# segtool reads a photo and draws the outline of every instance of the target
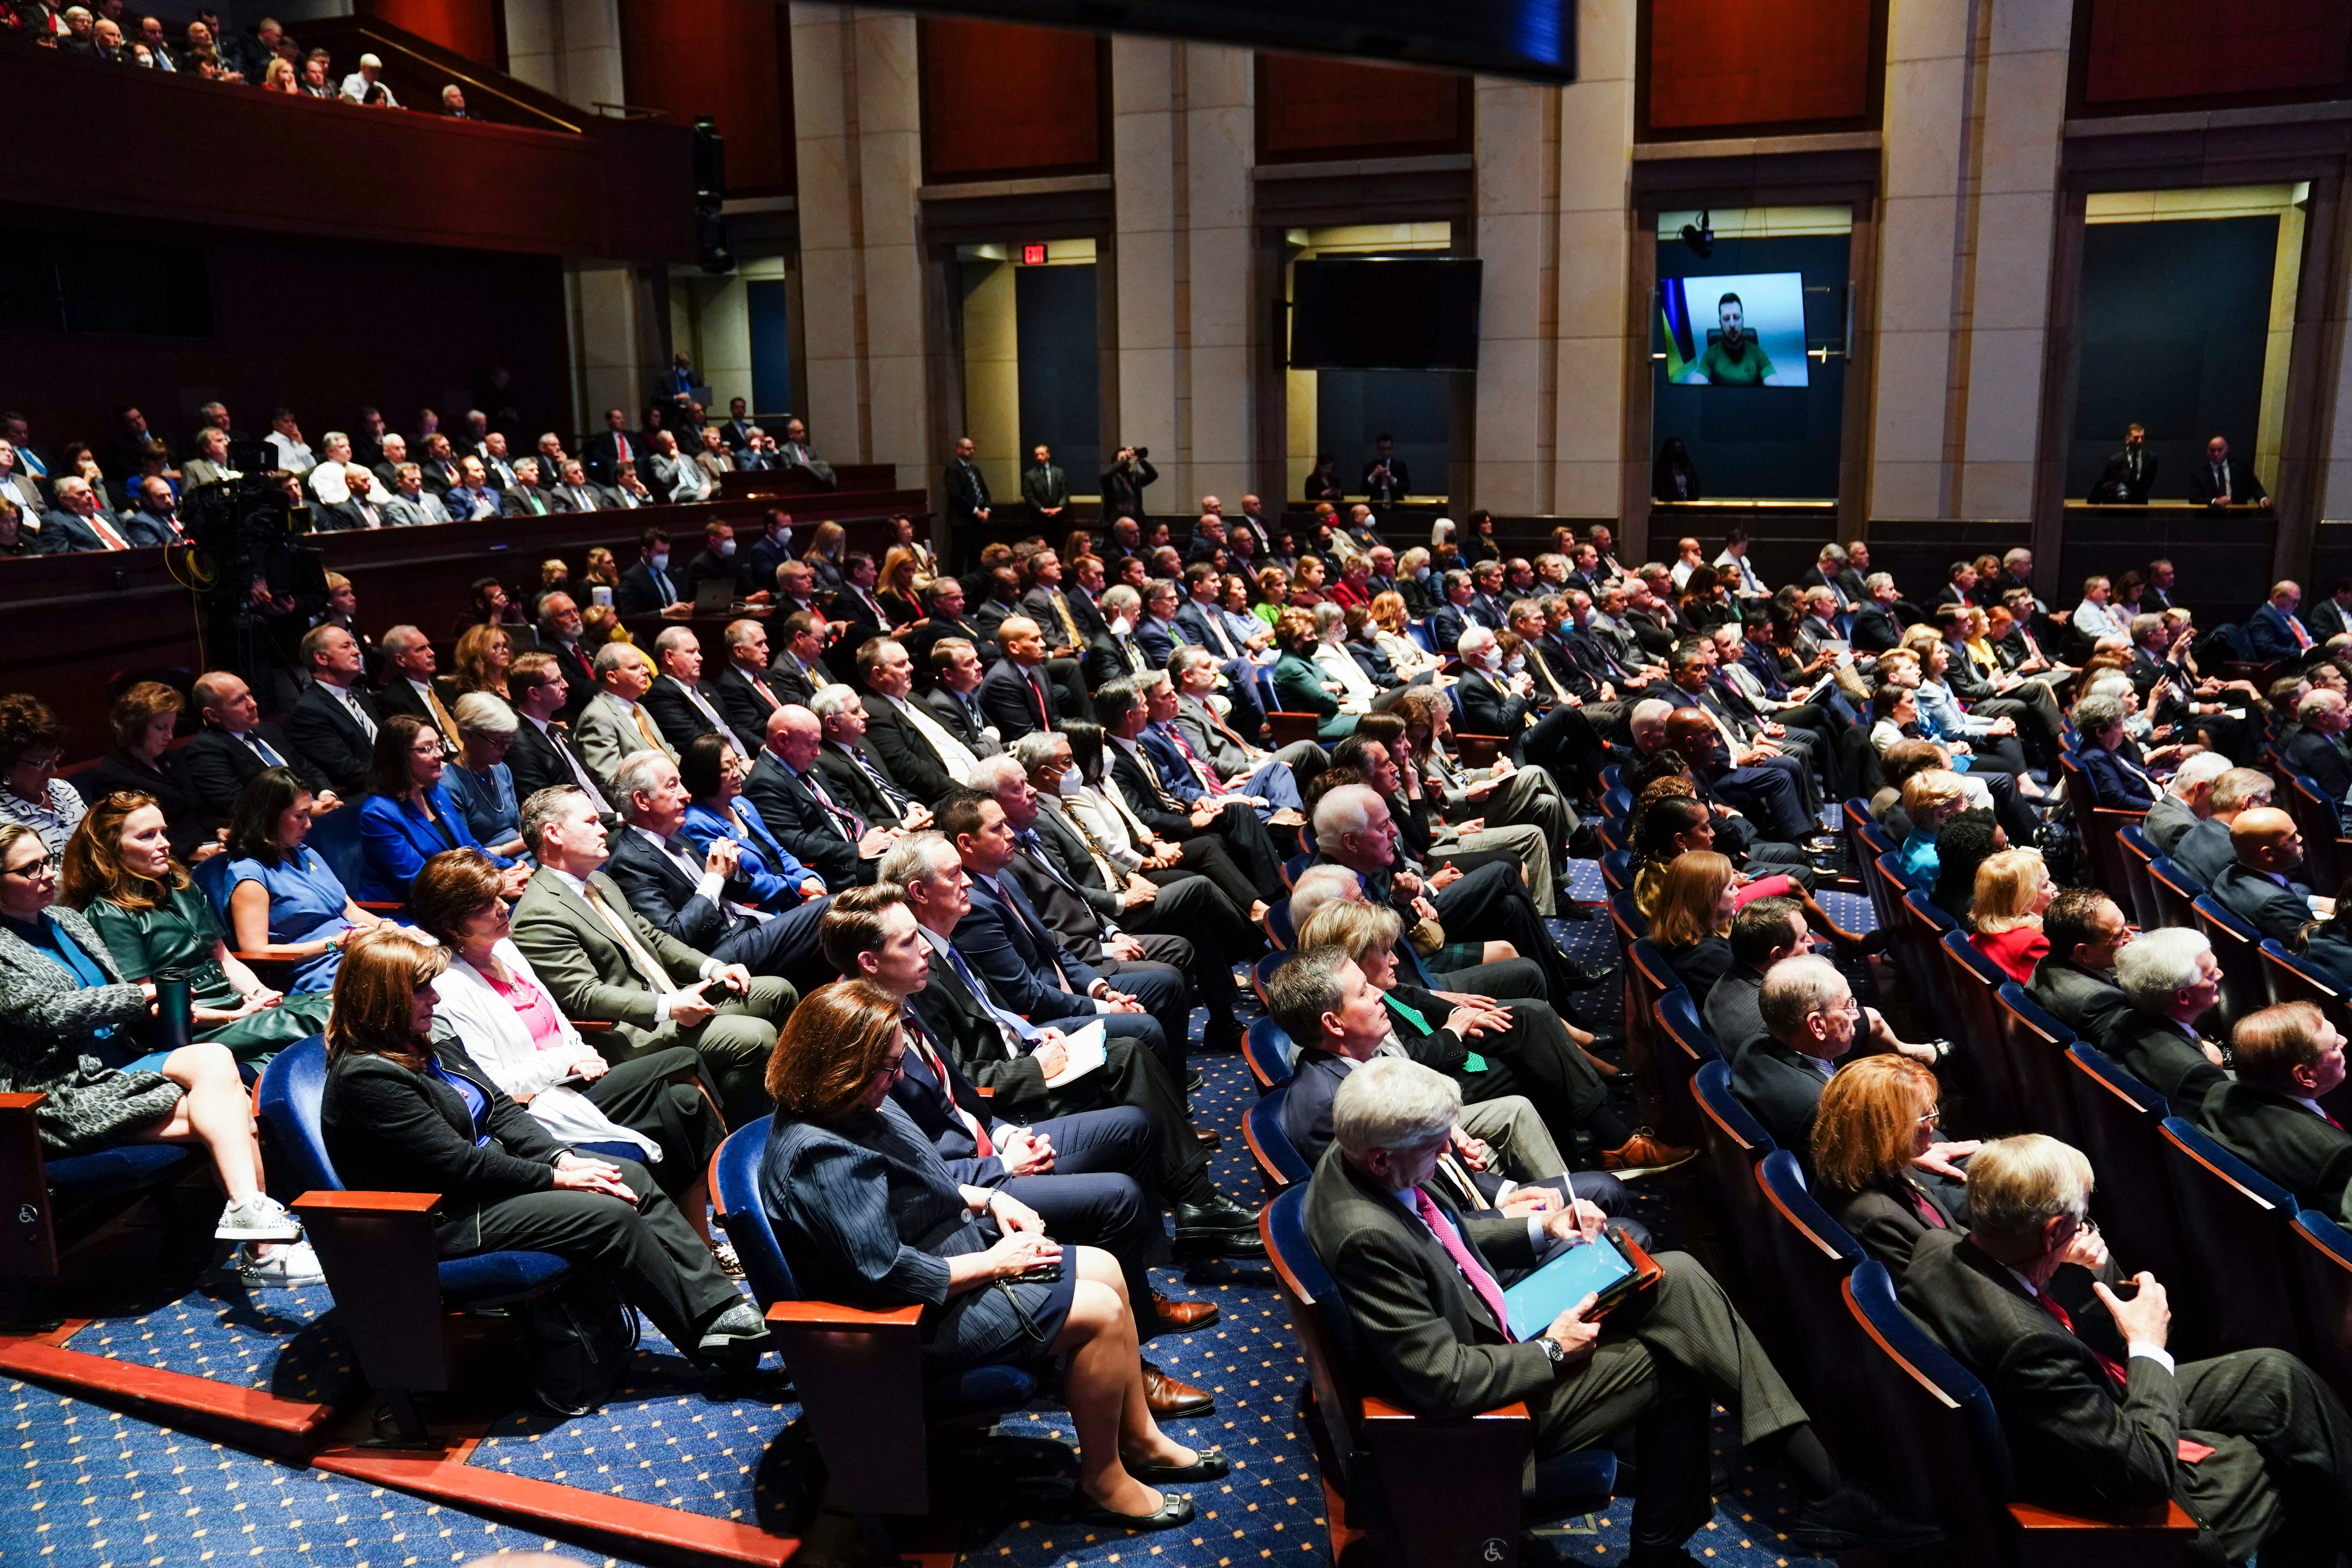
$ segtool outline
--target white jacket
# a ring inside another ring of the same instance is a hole
[[[509,1001],[496,991],[478,970],[453,952],[448,967],[436,981],[435,1018],[455,1033],[473,1061],[495,1085],[511,1096],[530,1096],[527,1110],[553,1137],[565,1143],[628,1143],[640,1147],[648,1162],[660,1160],[660,1149],[649,1138],[614,1123],[577,1089],[559,1084],[581,1053],[592,1049],[567,1019],[562,1023],[563,1043],[546,1048],[538,1047]],[[520,981],[538,986],[535,972],[510,939],[496,946],[494,955]]]

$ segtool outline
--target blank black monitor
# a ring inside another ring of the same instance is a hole
[[[1398,258],[1309,260],[1294,264],[1289,363],[1292,368],[1470,371],[1476,369],[1482,263],[1472,258]]]

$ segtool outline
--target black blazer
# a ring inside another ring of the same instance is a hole
[[[1740,1047],[1731,1062],[1731,1088],[1735,1098],[1759,1121],[1779,1146],[1791,1152],[1811,1180],[1811,1133],[1826,1079],[1796,1052],[1769,1037]]]
[[[864,742],[868,754],[876,757],[894,782],[919,802],[937,803],[956,784],[942,759],[919,730],[889,700],[869,690],[861,694],[861,703],[868,719]]]
[[[891,1098],[927,1138],[961,1181],[975,1185],[993,1185],[1006,1177],[1002,1158],[992,1155],[982,1159],[967,1122],[950,1112],[950,1102],[992,1131],[1000,1125],[990,1100],[983,1100],[958,1067],[947,1042],[932,1039],[947,1071],[944,1086],[934,1076],[926,1059],[910,1047],[905,1053],[903,1071],[890,1091]],[[912,1026],[929,1031],[918,1014],[911,1021]]]
[[[2197,1121],[2217,1142],[2313,1205],[2342,1221],[2352,1218],[2352,1132],[2333,1125],[2297,1100],[2240,1079],[2209,1093]]]
[[[206,727],[173,755],[173,763],[193,808],[224,823],[232,816],[243,785],[268,765],[253,748],[223,731]],[[261,721],[252,732],[282,758],[314,794],[331,787],[327,779],[298,749],[277,722]]]
[[[1852,646],[1855,650],[1873,653],[1885,652],[1900,645],[1902,629],[1891,607],[1872,601],[1855,610],[1852,631]]]
[[[991,1089],[990,1111],[1005,1121],[1024,1121],[1053,1113],[1052,1092],[1045,1088],[1043,1070],[1028,1053],[1008,1057],[1002,1030],[982,1002],[935,950],[929,954],[928,985],[908,998],[907,1003],[955,1067],[974,1083]],[[1113,1041],[1109,1047],[1116,1051],[1121,1043]]]
[[[2099,1047],[2120,1068],[2169,1101],[2175,1113],[2194,1121],[2212,1089],[2228,1081],[2221,1068],[2215,1065],[2168,1020],[2129,1009],[2116,1016]]]
[[[2005,1431],[2021,1499],[2078,1511],[2162,1503],[2172,1494],[2181,1417],[2179,1391],[2174,1373],[2151,1358],[2130,1359],[2126,1390],[2118,1394],[2090,1345],[2027,1298],[2006,1270],[1958,1230],[1926,1236],[1916,1244],[1901,1290],[1902,1303],[1989,1389]],[[2112,1334],[2112,1322],[2103,1308],[2071,1305],[2068,1309],[2083,1332]],[[2052,1282],[2053,1296],[2076,1299],[2084,1271],[2067,1265]],[[2213,1466],[2260,1458],[2243,1444],[2202,1461]]]
[[[744,792],[783,848],[835,889],[857,885],[860,879],[857,849],[801,783],[763,745],[744,784]]]
[[[2309,775],[2318,786],[2323,798],[2340,805],[2352,789],[2352,760],[2347,760],[2344,748],[2336,739],[2307,729],[2300,730],[2281,747],[2281,757],[2294,772]]]
[[[624,571],[614,593],[614,606],[623,616],[656,614],[677,600],[677,595],[688,592],[676,574],[664,573],[670,588],[667,595],[654,577],[648,564],[642,558]]]
[[[2266,935],[2286,942],[2315,918],[2301,889],[2284,886],[2264,874],[2234,863],[2223,868],[2210,889],[2215,901]]]
[[[487,1100],[488,1144],[477,1147],[471,1120],[459,1092],[436,1077],[410,1070],[388,1058],[369,1054],[348,1054],[329,1068],[320,1119],[327,1149],[344,1184],[354,1190],[426,1192],[443,1194],[438,1217],[445,1236],[464,1226],[460,1215],[511,1196],[552,1190],[553,1160],[565,1151],[512,1097],[483,1079],[455,1041],[436,1041],[437,1057],[444,1069],[472,1081]]]
[[[1169,794],[1153,772],[1149,759],[1139,753],[1131,757],[1124,748],[1114,742],[1106,744],[1104,753],[1112,781],[1137,819],[1160,838],[1179,844],[1201,832],[1192,825],[1189,809]]]
[[[976,657],[984,668],[999,658],[999,650],[992,637],[969,617],[956,618],[929,614],[897,637],[906,649],[921,682],[928,686],[934,679],[930,656],[938,642],[952,637],[972,642]]]
[[[1714,987],[1733,966],[1735,960],[1727,940],[1710,935],[1691,945],[1677,947],[1659,943],[1659,949],[1689,992],[1695,1006],[1703,1014]]]
[[[765,676],[768,685],[790,704],[805,707],[816,689],[808,674],[801,668],[791,655],[778,657]],[[752,695],[745,691],[746,698]]]
[[[365,781],[373,749],[372,740],[341,702],[331,698],[320,686],[307,683],[283,722],[284,731],[317,776],[323,777],[339,795],[355,800],[365,792]],[[353,691],[358,703],[381,725],[383,715],[364,690]]]
[[[2267,499],[2266,489],[2245,460],[2234,456],[2225,459],[2226,485],[2217,485],[2211,463],[2201,458],[2191,464],[2189,472],[2188,494],[2192,502],[2209,504],[2219,499],[2226,499],[2234,504],[2249,504]]]
[[[2130,1009],[2128,1000],[2111,977],[2052,955],[2042,960],[2026,989],[2030,998],[2085,1041],[2100,1042],[2117,1018]]]
[[[1966,1186],[1915,1167],[1912,1172],[1865,1186],[1849,1194],[1822,1184],[1813,1193],[1830,1215],[1871,1256],[1885,1266],[1899,1289],[1916,1244],[1924,1237],[1957,1227],[1966,1228]],[[1932,1225],[1917,1205],[1924,1198],[1944,1220],[1941,1226]]]
[[[961,700],[947,689],[936,687],[916,695],[912,700],[919,703],[952,734],[978,755],[994,754],[1000,748],[996,742],[984,734]]]
[[[2145,504],[2160,466],[2155,453],[2142,449],[2138,474],[2132,472],[2130,452],[2128,447],[2107,457],[2100,477],[2084,498],[2091,502]]]
[[[656,678],[641,700],[664,738],[681,754],[691,741],[703,733],[715,732],[709,721],[687,698],[676,678],[665,673]],[[709,681],[698,683],[697,689],[724,719],[725,715]],[[763,731],[748,738],[736,731],[742,747],[749,750],[761,744]]]
[[[763,746],[768,719],[775,710],[753,690],[754,677],[730,661],[703,680],[703,690],[743,745],[754,752]],[[772,673],[763,673],[755,679],[781,701],[791,701]]]
[[[166,752],[160,767],[151,767],[141,759],[118,750],[70,780],[86,803],[94,804],[118,790],[151,795],[165,816],[173,855],[184,862],[197,846],[211,840],[215,824],[186,786],[177,764],[181,752]]]
[[[835,803],[854,811],[874,826],[897,826],[904,814],[857,763],[828,741],[821,745],[814,765]],[[899,783],[864,737],[856,744],[859,754],[881,769],[894,785]]]
[[[1527,700],[1503,692],[1485,673],[1465,668],[1455,688],[1462,702],[1464,732],[1515,738],[1524,732],[1531,710]]]
[[[1058,726],[1063,717],[1059,710],[1059,697],[1053,681],[1046,679],[1042,668],[1034,673],[1034,679],[1008,659],[1000,658],[988,670],[977,692],[982,710],[1005,744],[1032,732]],[[1039,702],[1042,694],[1045,722],[1040,723]]]
[[[527,801],[537,790],[556,785],[578,786],[580,781],[558,748],[569,750],[592,784],[597,785],[592,796],[600,812],[611,812],[611,804],[604,797],[595,770],[587,766],[566,729],[551,728],[544,733],[528,719],[519,717],[515,735],[506,759],[514,784],[518,801]]]
[[[685,945],[708,952],[751,920],[698,894],[696,879],[690,879],[639,830],[625,826],[611,835],[610,858],[603,868],[621,889],[632,909],[645,920]],[[740,875],[721,890],[724,897],[756,902],[750,884]]]

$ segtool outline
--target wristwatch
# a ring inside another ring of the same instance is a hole
[[[1548,1336],[1540,1336],[1536,1342],[1542,1347],[1556,1374],[1568,1366],[1568,1352],[1558,1341]]]

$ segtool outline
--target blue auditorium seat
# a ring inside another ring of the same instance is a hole
[[[2266,1005],[2268,998],[2260,955],[2261,931],[2215,900],[2209,893],[2195,900],[2191,907],[2196,928],[2206,936],[2222,973],[2221,1007],[2223,1019],[2231,1024]]]
[[[1262,923],[1269,941],[1278,949],[1288,950],[1296,944],[1296,934],[1290,918],[1289,901],[1286,897],[1271,902]]]
[[[1244,1061],[1263,1089],[1275,1089],[1287,1082],[1293,1075],[1297,1048],[1278,1023],[1269,1017],[1254,1020],[1244,1034],[1242,1048]]]
[[[2000,1037],[1995,993],[2009,977],[1956,928],[1943,931],[1938,943],[1947,965],[1944,976],[1954,1010],[1944,1016],[1948,1034],[1958,1043],[1948,1064],[1969,1108],[1964,1123],[1982,1135],[1994,1136],[2023,1130],[2022,1095],[2008,1069],[2007,1055]]]
[[[1624,848],[1612,848],[1602,856],[1600,862],[1604,880],[1612,893],[1630,889],[1633,876],[1632,851]]]
[[[1612,787],[1604,792],[1601,803],[1603,812],[1610,819],[1629,820],[1635,804],[1631,793],[1621,787]]]
[[[1276,947],[1260,957],[1253,966],[1252,987],[1262,1005],[1265,1003],[1267,986],[1276,970],[1289,958],[1290,954]]]
[[[2328,1382],[2341,1398],[2352,1399],[2352,1236],[2333,1215],[2306,1208],[2295,1215],[2291,1226],[2290,1249],[2311,1332],[2307,1356],[2314,1368]]]
[[[1315,856],[1310,849],[1292,857],[1282,865],[1280,871],[1281,879],[1286,889],[1294,886],[1297,877],[1314,863]]]
[[[1618,1457],[1606,1447],[1566,1453],[1537,1466],[1533,1499],[1523,1500],[1519,1482],[1534,1441],[1534,1423],[1522,1405],[1486,1413],[1473,1420],[1427,1420],[1356,1388],[1356,1336],[1351,1314],[1306,1237],[1304,1185],[1276,1195],[1261,1216],[1261,1230],[1310,1375],[1309,1410],[1318,1459],[1333,1502],[1328,1516],[1334,1561],[1359,1531],[1385,1536],[1381,1559],[1417,1565],[1448,1565],[1494,1561],[1495,1543],[1515,1543],[1524,1523],[1588,1513],[1609,1500],[1616,1484]]]
[[[2213,1349],[2219,1352],[2268,1346],[2303,1352],[2306,1343],[2287,1229],[2301,1206],[2294,1194],[2226,1150],[2193,1125],[2175,1116],[2161,1121],[2165,1165],[2181,1235],[2197,1238],[2193,1264],[2179,1280],[2162,1276],[2171,1293],[2189,1295],[2203,1302],[2203,1315],[2214,1327]]]
[[[2075,1038],[2071,1029],[2043,1011],[2016,983],[2004,977],[1994,994],[1996,1029],[1993,1042],[2003,1054],[2008,1080],[2015,1089],[2021,1127],[2079,1144],[2071,1087],[2063,1052]],[[1978,1042],[1969,1042],[1966,1048],[1977,1048]]]
[[[1756,1167],[1754,1179],[1764,1195],[1769,1252],[1773,1263],[1772,1286],[1795,1331],[1806,1387],[1818,1389],[1830,1380],[1839,1363],[1852,1355],[1851,1331],[1842,1321],[1840,1298],[1846,1277],[1864,1257],[1862,1247],[1812,1199],[1795,1155],[1784,1149],[1768,1152]],[[1811,1406],[1824,1409],[1831,1402],[1811,1398]]]
[[[2090,1045],[2077,1042],[2066,1051],[2079,1143],[2098,1178],[2091,1206],[2115,1255],[2135,1270],[2147,1269],[2167,1282],[2181,1276],[2185,1260],[2202,1249],[2183,1247],[2166,1174],[2161,1124],[2168,1111],[2165,1100]],[[2207,1330],[2198,1301],[2184,1295],[2175,1300],[2175,1339],[2179,1343],[2201,1343]]]
[[[1761,1305],[1774,1305],[1763,1287],[1772,1273],[1764,1196],[1755,1176],[1756,1165],[1777,1146],[1769,1133],[1731,1093],[1729,1064],[1718,1059],[1701,1064],[1692,1079],[1692,1093],[1698,1110],[1701,1147],[1714,1175],[1716,1190],[1727,1207],[1739,1262],[1748,1279],[1759,1287],[1748,1298]]]
[[[940,1423],[984,1423],[1029,1403],[1038,1391],[1035,1375],[1022,1368],[994,1363],[935,1376],[923,1365],[918,1306],[878,1311],[804,1299],[761,1199],[759,1177],[772,1124],[763,1119],[731,1132],[712,1157],[710,1188],[714,1208],[744,1268],[744,1278],[767,1316],[832,1479],[853,1511],[863,1516],[928,1512],[933,1426]]]
[[[1243,1129],[1244,1140],[1257,1164],[1268,1194],[1307,1181],[1313,1171],[1304,1155],[1284,1133],[1280,1118],[1289,1088],[1287,1080],[1265,1093],[1245,1110]]]

